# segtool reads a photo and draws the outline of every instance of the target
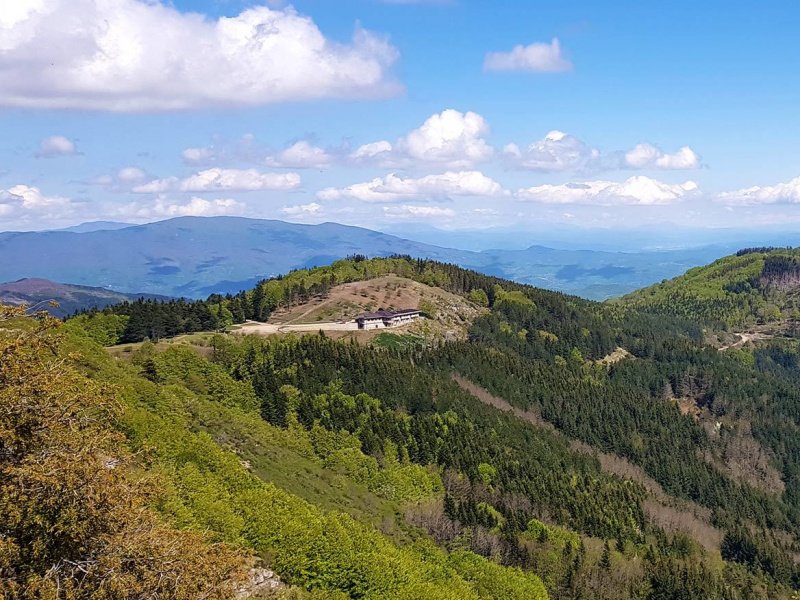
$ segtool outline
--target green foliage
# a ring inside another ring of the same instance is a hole
[[[518,305],[532,308],[535,307],[535,303],[520,290],[515,290],[507,291],[500,285],[495,285],[494,290],[494,304],[499,307],[503,305]]]
[[[212,363],[183,351],[160,353],[147,345],[133,357],[139,370],[129,394],[144,415],[183,415],[156,434],[160,427],[131,428],[142,438],[140,452],[153,452],[155,438],[177,453],[156,454],[157,472],[169,483],[158,506],[181,526],[216,532],[217,537],[276,557],[286,578],[302,586],[357,595],[402,597],[469,597],[482,591],[512,598],[515,592],[489,586],[495,580],[513,581],[512,589],[526,589],[513,572],[475,555],[458,556],[465,547],[509,566],[540,573],[554,597],[739,598],[729,590],[748,589],[744,597],[784,597],[799,575],[789,558],[797,546],[800,503],[800,350],[788,340],[722,353],[702,345],[701,321],[731,326],[799,314],[792,291],[800,272],[794,252],[759,249],[726,259],[616,303],[602,305],[501,280],[432,261],[354,258],[264,281],[251,292],[214,300],[208,312],[217,319],[267,318],[271,311],[326,294],[333,285],[392,273],[445,288],[492,308],[471,327],[468,340],[427,346],[387,335],[369,348],[316,336],[276,339],[215,339]],[[697,540],[653,526],[645,512],[646,488],[636,480],[707,507],[715,526],[724,531],[723,562],[705,556]],[[417,525],[454,554],[421,544],[388,548],[379,560],[366,547],[389,542],[364,523],[386,525],[400,502],[417,501],[428,511]],[[306,522],[284,530],[258,521],[257,514],[299,501],[288,490],[314,502],[299,510]],[[451,379],[457,372],[514,406],[522,419],[487,406]],[[280,484],[268,494],[258,485],[230,482],[220,473],[243,469],[240,459],[257,475]],[[569,446],[573,438],[605,453],[603,461],[620,461],[625,478],[604,473],[596,459]],[[734,434],[749,436],[742,447],[760,461],[754,468],[730,465]],[[219,443],[236,448],[240,457],[215,467],[203,462]],[[772,471],[778,487],[762,488],[754,475]],[[676,401],[695,404],[700,420],[680,414]],[[324,512],[317,507],[344,509],[361,522]],[[199,438],[189,442],[166,434],[186,429]],[[620,347],[630,352],[617,361],[600,361]],[[281,554],[277,544],[298,545],[298,555]],[[544,419],[553,430],[523,421]],[[394,566],[408,561],[405,577]],[[347,550],[337,556],[329,542]],[[362,565],[374,560],[380,572]],[[722,423],[717,432],[703,423]]]
[[[791,316],[797,309],[799,300],[793,290],[796,286],[799,271],[800,251],[791,249],[754,249],[723,258],[707,266],[695,268],[676,278],[635,292],[622,300],[626,305],[652,312],[686,317],[711,324],[727,327],[744,327],[759,322],[768,322]]]
[[[489,561],[470,552],[458,551],[451,554],[450,563],[463,578],[471,582],[480,595],[489,597],[528,600],[537,600],[549,598],[547,592],[540,579],[517,569],[504,569]]]
[[[566,546],[577,547],[580,543],[580,539],[577,534],[564,528],[553,525],[548,525],[537,519],[531,519],[527,525],[527,529],[525,533],[535,540],[541,542],[550,542],[557,550],[562,551]]]
[[[119,343],[123,336],[129,320],[128,316],[123,315],[99,313],[88,313],[75,317],[67,322],[67,330],[73,333],[87,335],[94,341],[103,346],[111,346]]]
[[[263,403],[262,412],[274,424],[286,425],[287,407],[281,388],[288,384],[302,391],[297,398],[296,410],[298,419],[310,431],[317,424],[330,431],[346,431],[358,437],[364,453],[384,462],[384,469],[391,470],[389,448],[402,465],[407,460],[420,466],[435,465],[442,469],[456,469],[466,474],[471,481],[483,483],[482,474],[490,478],[497,494],[524,494],[532,504],[547,507],[561,522],[592,534],[639,539],[645,524],[641,501],[645,494],[639,486],[603,475],[594,459],[570,451],[566,441],[545,430],[533,428],[486,407],[452,381],[446,373],[359,346],[334,342],[322,336],[307,336],[300,339],[242,339],[240,352],[225,352],[225,362],[232,371],[247,374]],[[534,515],[521,516],[499,503],[492,502],[509,521],[526,523]],[[331,388],[330,382],[338,379],[340,384]],[[349,393],[366,389],[369,393]]]
[[[423,337],[407,334],[398,334],[387,332],[381,332],[372,342],[374,346],[390,349],[396,349],[406,347],[412,347],[418,345],[424,341]]]
[[[480,463],[477,468],[479,477],[485,486],[490,487],[492,483],[497,476],[497,470],[492,465],[485,463]]]
[[[148,361],[149,377],[160,383],[182,383],[191,391],[229,406],[236,406],[247,411],[260,408],[260,402],[255,395],[251,385],[232,379],[223,368],[204,359],[187,346],[174,346],[161,353],[156,354]]]
[[[489,299],[486,293],[483,289],[478,288],[472,290],[467,296],[469,300],[478,305],[484,307],[489,307]]]
[[[205,536],[175,529],[158,518],[148,505],[150,498],[165,491],[158,484],[140,478],[137,464],[113,426],[123,415],[112,390],[93,381],[78,369],[69,347],[50,331],[54,324],[49,318],[38,318],[38,325],[29,320],[22,328],[3,329],[9,317],[19,317],[23,311],[0,306],[0,543],[0,594],[4,598],[45,598],[74,599],[134,597],[207,598],[228,599],[245,579],[249,557],[224,544],[209,544]],[[88,338],[83,335],[78,344],[86,346]]]
[[[428,545],[398,547],[376,530],[338,511],[326,512],[249,473],[241,458],[221,447],[215,436],[200,430],[210,425],[220,440],[233,441],[248,432],[256,437],[251,448],[262,452],[272,444],[291,448],[300,455],[308,451],[322,463],[370,464],[365,473],[378,489],[392,489],[391,496],[414,499],[441,492],[441,482],[434,470],[408,462],[404,452],[385,447],[385,468],[380,468],[376,459],[360,453],[358,438],[348,432],[326,430],[317,424],[304,433],[306,441],[298,441],[298,432],[279,430],[263,422],[247,425],[256,415],[242,411],[241,403],[228,398],[247,383],[234,381],[216,365],[191,352],[188,348],[173,347],[163,352],[145,350],[135,366],[113,365],[106,356],[91,352],[85,365],[98,378],[115,382],[127,407],[119,422],[134,453],[146,455],[149,474],[163,484],[154,499],[156,509],[179,527],[203,532],[217,541],[252,549],[260,555],[269,557],[271,566],[287,581],[303,588],[343,592],[349,597],[434,598],[501,598],[478,588],[449,563],[448,553]],[[377,411],[381,403],[365,394],[354,398],[332,389],[314,401],[335,411],[345,408],[368,407]],[[289,407],[302,403],[297,390],[284,385],[280,391]],[[258,469],[259,458],[248,452],[250,467]],[[141,377],[153,365],[154,380]],[[527,586],[537,579],[528,575]],[[288,423],[297,422],[290,412]],[[228,392],[215,394],[217,387]]]
[[[247,473],[235,456],[224,451],[206,434],[192,432],[178,421],[174,411],[160,418],[147,411],[135,411],[128,423],[128,431],[135,446],[146,446],[157,459],[160,472],[172,482],[170,493],[160,500],[160,508],[182,526],[211,532],[221,540],[251,547],[260,554],[270,556],[272,566],[286,581],[312,589],[340,590],[352,597],[414,597],[414,590],[424,589],[431,598],[487,598],[498,597],[478,593],[452,569],[446,568],[446,554],[439,557],[444,566],[432,566],[423,561],[413,548],[398,548],[376,532],[341,513],[326,513]],[[342,436],[324,435],[318,431],[312,436],[329,451],[329,458],[342,450],[353,449]]]

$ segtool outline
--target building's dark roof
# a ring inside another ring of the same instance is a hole
[[[389,311],[393,313],[392,314],[391,316],[401,316],[409,314],[419,314],[421,311],[418,309],[401,309],[403,310],[393,311]]]
[[[417,309],[401,309],[403,310],[393,311],[382,310],[371,313],[367,313],[357,316],[355,320],[365,320],[388,319],[397,316],[401,316],[411,314],[417,314],[421,311]]]

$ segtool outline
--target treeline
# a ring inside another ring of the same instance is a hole
[[[743,256],[749,254],[756,254],[754,253],[763,254],[769,253],[782,248],[771,246],[763,246],[761,247],[750,247],[741,249],[736,252],[734,256]]]
[[[393,274],[468,297],[479,303],[493,307],[499,293],[516,293],[536,303],[549,304],[574,304],[588,307],[594,303],[559,293],[542,290],[528,285],[515,283],[450,264],[427,259],[418,259],[407,256],[396,256],[372,259],[358,255],[334,262],[328,266],[293,271],[285,275],[260,282],[248,296],[252,303],[252,318],[265,321],[274,310],[306,302],[314,296],[324,296],[334,286],[352,282],[372,279],[389,274]]]
[[[96,340],[107,345],[122,343],[140,342],[146,339],[154,341],[187,333],[221,330],[230,325],[245,319],[235,320],[229,308],[232,300],[215,297],[205,301],[201,300],[194,301],[179,299],[166,301],[143,299],[113,305],[100,310],[95,309],[78,314],[72,318],[80,320],[80,327],[93,332]]]

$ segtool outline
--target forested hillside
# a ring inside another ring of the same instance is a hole
[[[194,543],[229,556],[234,566],[259,562],[277,573],[286,593],[347,598],[790,598],[800,585],[800,386],[800,346],[788,338],[724,351],[704,345],[706,322],[640,311],[625,303],[599,304],[490,277],[431,260],[351,258],[322,268],[294,272],[238,294],[194,303],[133,303],[79,316],[37,339],[65,336],[60,350],[46,362],[99,385],[120,403],[114,418],[98,417],[128,457],[130,475],[159,485],[142,503],[148,514],[176,532],[203,532]],[[224,334],[225,326],[323,295],[336,285],[391,273],[441,288],[489,309],[472,323],[466,341],[421,340],[390,346],[332,340],[324,335],[257,337]],[[171,343],[145,342],[106,353],[97,345],[163,337],[179,331],[210,331]],[[43,567],[27,567],[10,553],[5,559],[20,590],[29,576],[48,581]],[[8,356],[17,356],[21,332],[34,326],[15,322],[3,327]],[[1,533],[23,550],[28,538],[15,530]],[[225,577],[209,571],[207,586],[225,586]],[[763,253],[752,252],[736,258],[746,262]]]
[[[790,319],[795,321],[800,315],[800,250],[788,248],[752,248],[739,251],[736,255],[723,258],[707,266],[692,269],[682,276],[637,291],[623,298],[623,303],[653,313],[674,315],[691,318],[711,324],[732,328],[738,328]]]
[[[352,435],[319,426],[307,432],[290,417],[288,430],[272,426],[259,418],[260,400],[250,383],[232,379],[222,367],[185,348],[157,354],[146,344],[128,361],[115,361],[78,329],[65,334],[45,318],[20,318],[20,313],[4,309],[0,332],[3,465],[0,474],[0,583],[3,597],[114,598],[227,598],[252,588],[252,565],[264,560],[283,580],[279,597],[312,598],[545,598],[547,593],[536,575],[501,566],[464,548],[446,552],[401,522],[390,525],[402,502],[441,496],[441,480],[437,471],[416,466],[401,458],[377,460],[362,452]],[[298,479],[304,484],[293,492],[274,484]],[[372,525],[376,518],[388,534]]]

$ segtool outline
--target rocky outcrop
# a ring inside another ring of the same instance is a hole
[[[257,598],[264,598],[269,597],[271,592],[284,587],[283,583],[277,575],[272,570],[262,567],[253,567],[250,572],[248,584],[239,589],[236,597],[240,599]]]

